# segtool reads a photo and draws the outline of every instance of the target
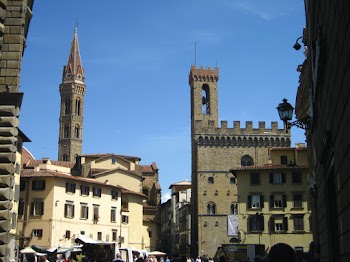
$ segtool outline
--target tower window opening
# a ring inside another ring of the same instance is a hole
[[[205,114],[210,114],[210,98],[209,85],[205,84],[202,87],[202,113]]]
[[[251,157],[248,155],[244,155],[241,159],[241,166],[252,166],[254,165],[254,161],[253,161],[252,157]]]
[[[79,125],[76,125],[75,128],[75,138],[79,138],[80,136],[80,129]]]
[[[80,116],[80,112],[81,114],[80,109],[80,103],[81,103],[80,99],[76,99],[75,108],[75,114],[79,116]]]
[[[71,112],[71,100],[70,99],[66,99],[65,102],[65,115],[69,115]]]
[[[62,161],[68,161],[68,156],[65,152],[65,154],[63,154],[62,159]]]
[[[69,138],[69,127],[70,126],[66,125],[64,127],[64,138]]]

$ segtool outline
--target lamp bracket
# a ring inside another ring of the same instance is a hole
[[[310,122],[309,118],[302,118],[304,119],[300,119],[292,122],[288,122],[286,123],[287,129],[289,129],[293,126],[295,126],[302,129],[306,130],[310,129]]]

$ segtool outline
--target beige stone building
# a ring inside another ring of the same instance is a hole
[[[264,122],[259,122],[258,128],[254,128],[252,121],[247,121],[244,129],[238,121],[233,122],[233,127],[229,127],[227,121],[222,121],[219,128],[218,92],[219,68],[207,68],[192,66],[189,75],[189,82],[191,93],[191,132],[192,154],[192,236],[191,245],[192,256],[203,255],[213,256],[220,245],[229,243],[232,238],[228,233],[228,216],[232,213],[237,202],[237,190],[236,179],[229,170],[233,167],[242,166],[261,165],[268,162],[270,147],[290,147],[290,133],[286,133],[284,129],[279,129],[276,121],[272,122],[270,127],[266,127]]]
[[[142,193],[143,181],[141,169],[149,170],[152,166],[140,166],[138,157],[123,156],[111,154],[94,154],[77,156],[77,164],[65,161],[52,161],[48,159],[35,160],[26,152],[28,157],[24,159],[21,177],[21,189],[18,226],[18,234],[28,237],[21,242],[21,246],[37,245],[48,248],[59,245],[66,247],[72,246],[76,237],[80,234],[85,235],[93,239],[108,242],[113,242],[123,247],[133,247],[139,250],[155,248],[159,225],[155,215],[144,218],[144,204],[148,198]],[[76,175],[83,171],[87,171],[85,175]]]
[[[309,171],[307,149],[305,146],[299,145],[295,148],[278,148],[272,147],[269,151],[269,163],[262,165],[245,166],[237,167],[231,169],[232,174],[237,178],[238,208],[235,210],[233,220],[239,223],[232,222],[235,228],[232,232],[233,238],[237,232],[237,243],[246,244],[262,245],[257,250],[263,256],[274,245],[281,242],[289,244],[297,252],[308,252],[312,241],[311,210],[309,202],[308,185],[308,181]]]

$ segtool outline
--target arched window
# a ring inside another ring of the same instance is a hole
[[[71,100],[67,98],[65,101],[65,115],[67,115],[71,113]]]
[[[65,152],[65,154],[63,154],[62,159],[64,161],[68,161],[68,156]]]
[[[64,125],[64,138],[69,138],[69,126],[68,125]]]
[[[80,106],[81,102],[79,98],[77,98],[75,104],[75,114],[79,116],[80,116],[81,111],[80,110]]]
[[[211,202],[210,201],[207,205],[207,214],[213,215],[216,214],[216,207],[215,203]]]
[[[254,161],[253,161],[252,157],[251,157],[248,155],[244,155],[241,159],[241,166],[252,166],[254,165]]]
[[[75,133],[75,138],[79,138],[80,136],[80,128],[78,124],[75,126],[75,131],[74,135]]]
[[[236,203],[231,203],[230,208],[230,214],[234,214],[237,215],[238,213],[238,204]]]
[[[204,84],[202,87],[202,113],[205,114],[210,114],[210,97],[209,86],[208,84]]]

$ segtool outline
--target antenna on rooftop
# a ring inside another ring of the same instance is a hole
[[[195,60],[195,63],[194,63],[196,66],[196,40],[195,42],[195,47],[194,54],[195,58],[194,56]]]

